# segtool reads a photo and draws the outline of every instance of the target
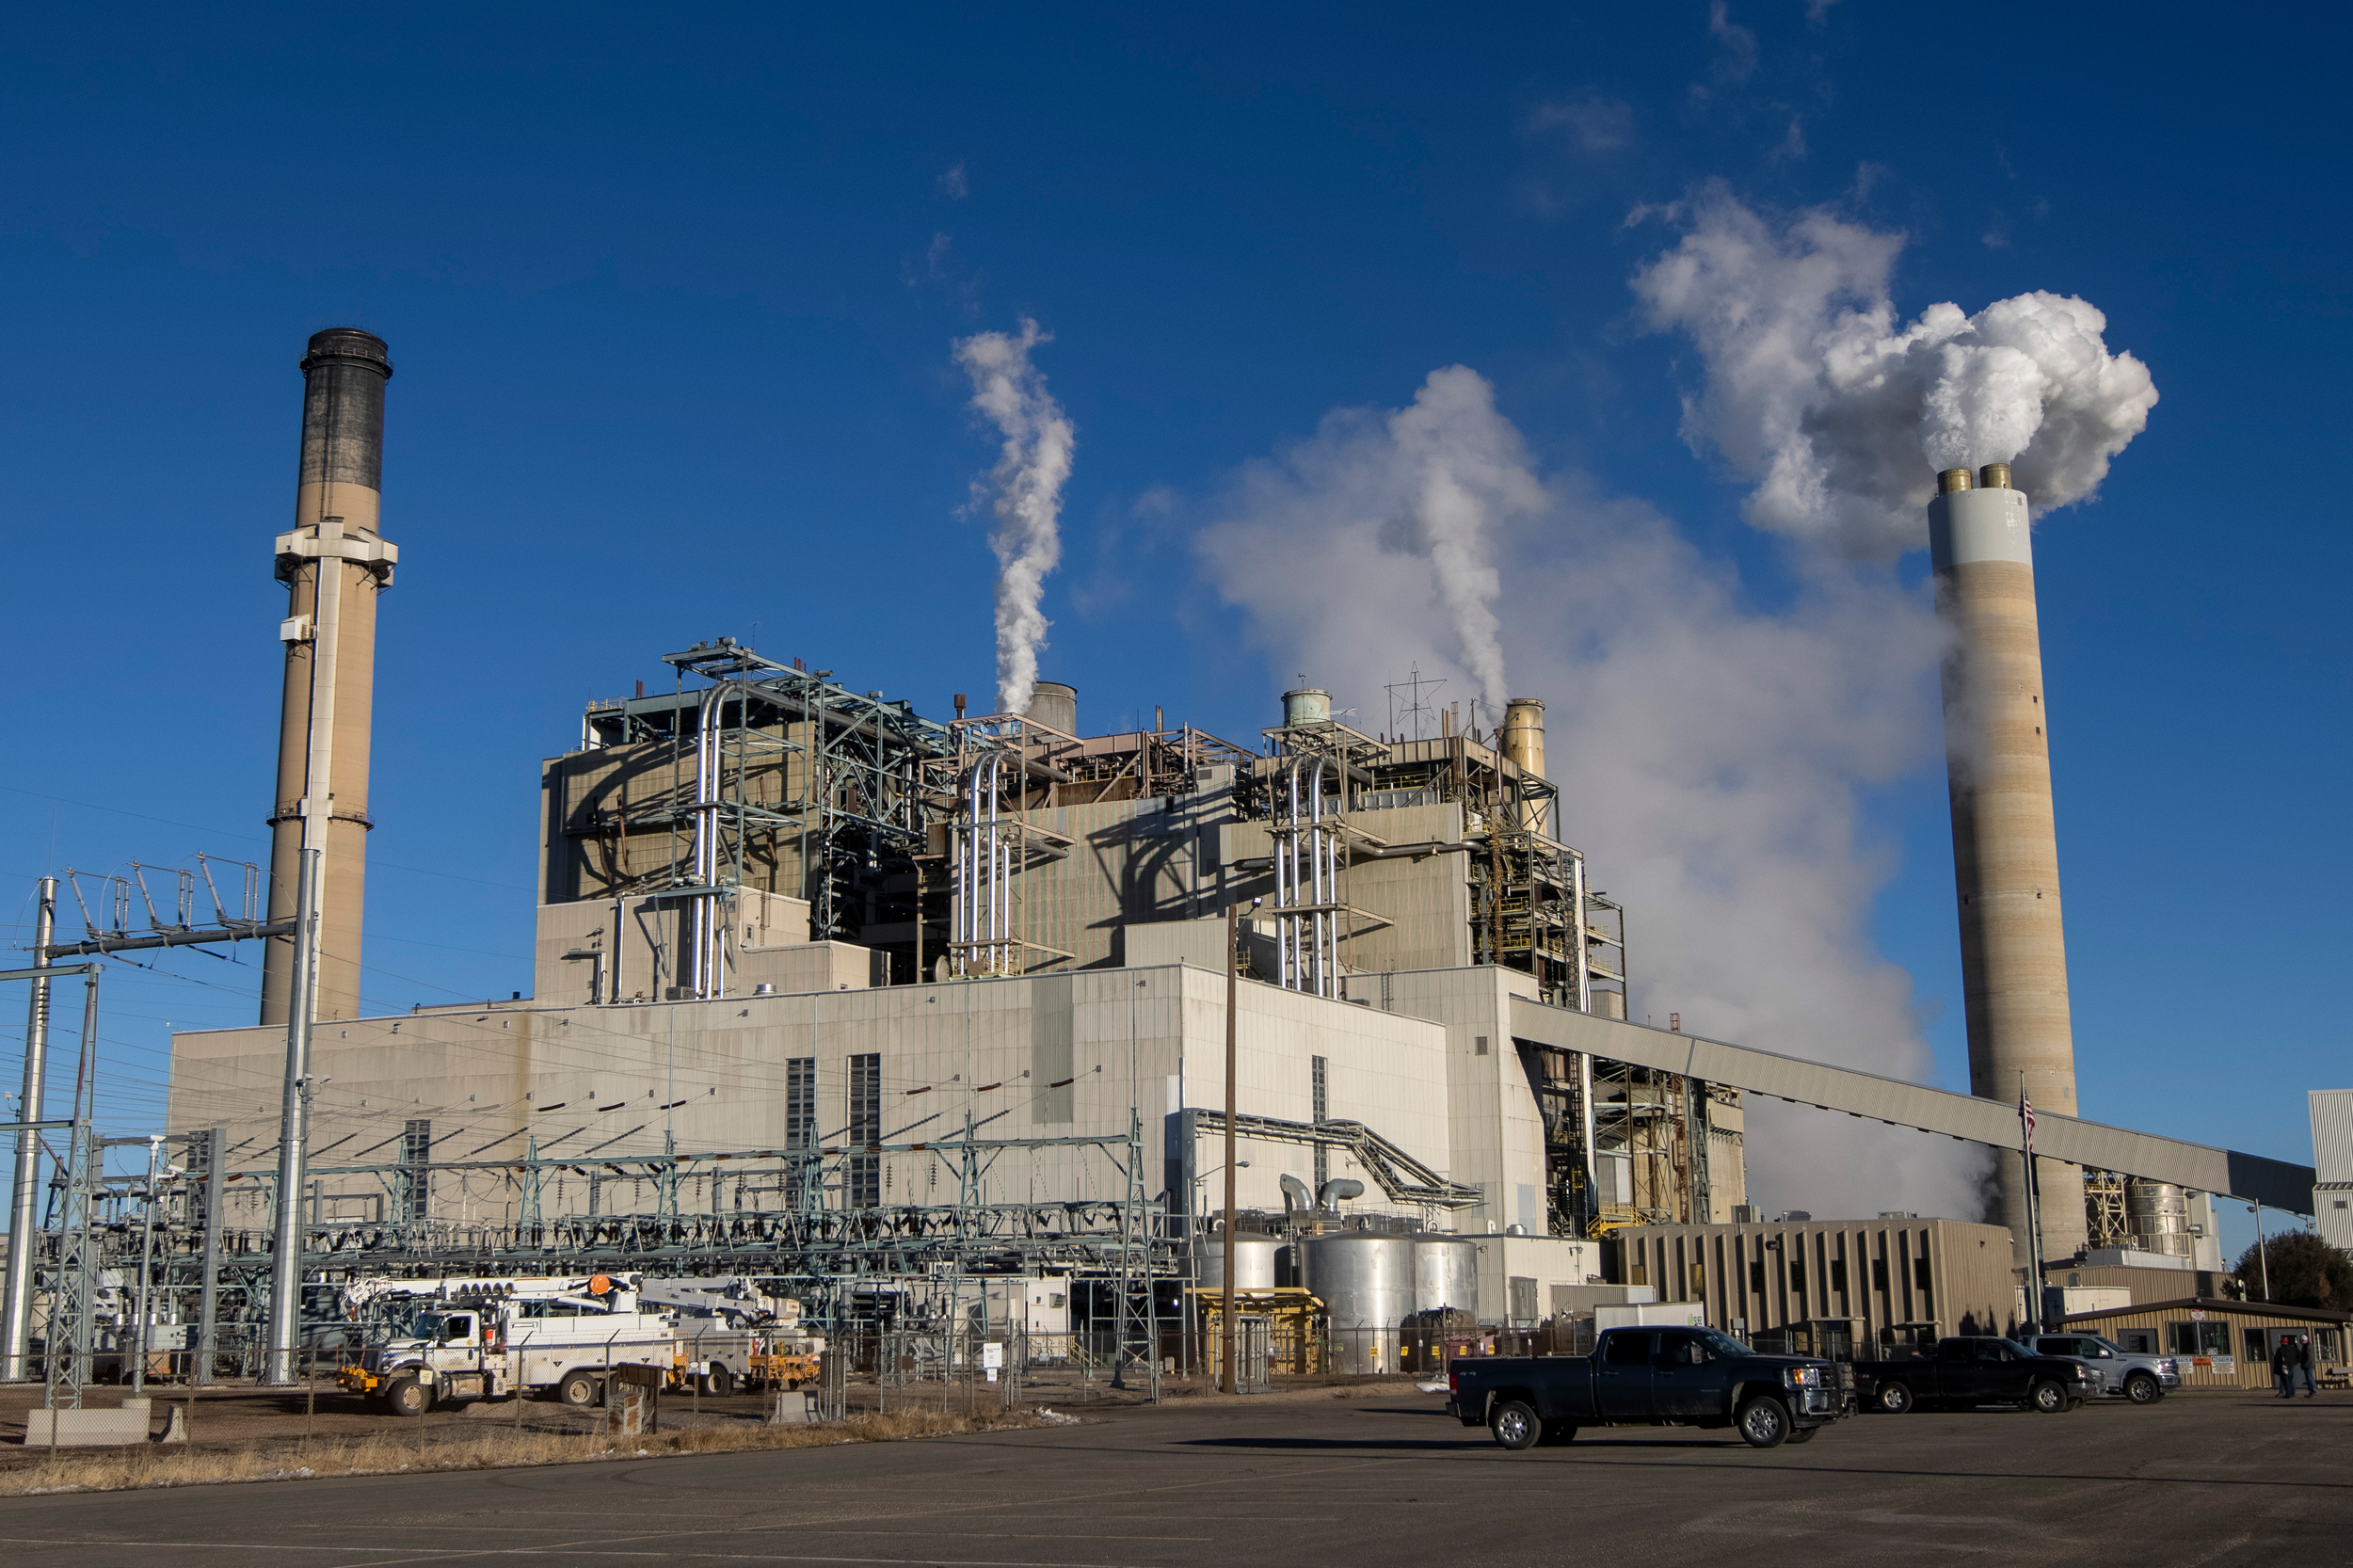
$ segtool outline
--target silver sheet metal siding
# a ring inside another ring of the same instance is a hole
[[[1821,1108],[2002,1148],[2015,1147],[2020,1135],[2014,1105],[1557,1008],[1525,998],[1514,998],[1511,1012],[1513,1032],[1523,1039],[1694,1077]],[[2037,1155],[2254,1201],[2292,1213],[2308,1213],[2315,1179],[2313,1168],[2038,1112]]]
[[[2316,1177],[2313,1200],[2319,1232],[2333,1246],[2353,1249],[2353,1090],[2313,1090],[2309,1097]]]
[[[1705,1301],[1710,1323],[1737,1332],[1756,1332],[1798,1322],[1848,1320],[1859,1342],[1874,1339],[1895,1323],[1934,1323],[1942,1334],[2004,1334],[2016,1325],[2018,1302],[2008,1232],[2001,1227],[1947,1220],[1899,1222],[1799,1222],[1764,1225],[1647,1226],[1621,1230],[1620,1284],[1650,1285],[1663,1301]]]

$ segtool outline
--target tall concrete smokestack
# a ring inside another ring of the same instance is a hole
[[[1989,464],[1974,488],[1968,469],[1945,470],[1928,511],[1938,608],[1954,636],[1943,685],[1961,955],[1973,1094],[2015,1104],[2023,1088],[2038,1109],[2073,1116],[2077,1106],[2027,497],[2011,487],[2008,464]],[[2043,1259],[2070,1257],[2088,1240],[2080,1168],[2037,1159]],[[2016,1266],[2034,1266],[2024,1158],[2016,1151],[2002,1151],[1997,1175],[2001,1222],[2012,1231]]]
[[[350,1018],[359,1012],[368,803],[374,634],[377,595],[391,584],[398,551],[379,536],[383,400],[392,371],[386,343],[366,331],[338,328],[312,335],[300,366],[306,379],[295,528],[276,541],[277,575],[289,588],[280,739],[272,826],[269,920],[292,920],[297,911],[306,799],[314,796],[313,765],[324,774],[321,887],[317,889],[320,958],[314,1017],[321,1020]],[[267,941],[259,1020],[264,1025],[286,1025],[296,984],[298,937],[280,936]],[[332,590],[321,600],[322,573]]]

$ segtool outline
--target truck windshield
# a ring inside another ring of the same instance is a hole
[[[403,1336],[429,1340],[439,1339],[444,1321],[443,1316],[439,1311],[419,1311],[413,1315],[403,1330]]]
[[[1739,1357],[1753,1353],[1751,1347],[1719,1331],[1711,1329],[1698,1330],[1699,1336],[1713,1353],[1720,1356]]]

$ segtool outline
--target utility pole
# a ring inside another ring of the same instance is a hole
[[[141,1267],[136,1299],[136,1360],[132,1376],[133,1398],[142,1396],[151,1341],[150,1322],[152,1315],[150,1283],[152,1272],[155,1205],[160,1170],[161,1136],[151,1136],[148,1141],[149,1158],[144,1192]]]
[[[32,1262],[35,1237],[40,1144],[38,1129],[25,1124],[17,1132],[4,1299],[0,1299],[0,1382],[20,1382],[28,1379],[29,1318],[33,1288]],[[20,1124],[41,1122],[52,982],[36,978],[32,984],[25,1035],[22,1097],[17,1108]],[[48,968],[54,931],[57,882],[54,877],[41,877],[40,884],[32,968]]]
[[[318,522],[318,592],[315,596],[306,783],[303,798],[292,982],[290,988],[270,1291],[262,1384],[281,1386],[296,1383],[305,1229],[302,1217],[310,1099],[310,1050],[319,1000],[325,855],[332,808],[331,781],[343,563],[343,519],[325,516]]]
[[[1238,1325],[1236,1320],[1237,1247],[1235,1227],[1237,1208],[1236,1136],[1239,982],[1238,967],[1240,903],[1229,903],[1226,955],[1227,985],[1225,1032],[1224,1145],[1225,1159],[1222,1333],[1223,1344],[1223,1391],[1229,1396],[1238,1393]]]

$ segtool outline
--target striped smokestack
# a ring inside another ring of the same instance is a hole
[[[1943,685],[1963,982],[1973,1094],[2015,1104],[2023,1088],[2039,1110],[2073,1115],[2077,1106],[2027,497],[2011,487],[2008,464],[1989,464],[1974,488],[1968,469],[1945,470],[1928,511],[1938,610],[1953,635]],[[2080,1168],[2037,1160],[2043,1258],[2069,1258],[2088,1240]],[[2016,1265],[2034,1264],[2024,1159],[2003,1150],[1997,1174],[2000,1222],[2012,1231]]]
[[[324,802],[324,852],[318,900],[320,962],[314,1016],[322,1020],[348,1018],[359,1013],[365,863],[375,622],[377,595],[391,583],[398,551],[379,536],[383,402],[392,369],[385,342],[366,331],[338,328],[312,335],[300,366],[306,380],[295,527],[276,542],[277,575],[289,588],[288,618],[281,625],[285,662],[267,914],[272,920],[293,920],[297,908],[306,800]],[[260,1007],[263,1025],[287,1024],[296,985],[297,937],[279,936],[268,940]],[[322,573],[332,601],[321,604]],[[313,768],[324,775],[314,794]]]

